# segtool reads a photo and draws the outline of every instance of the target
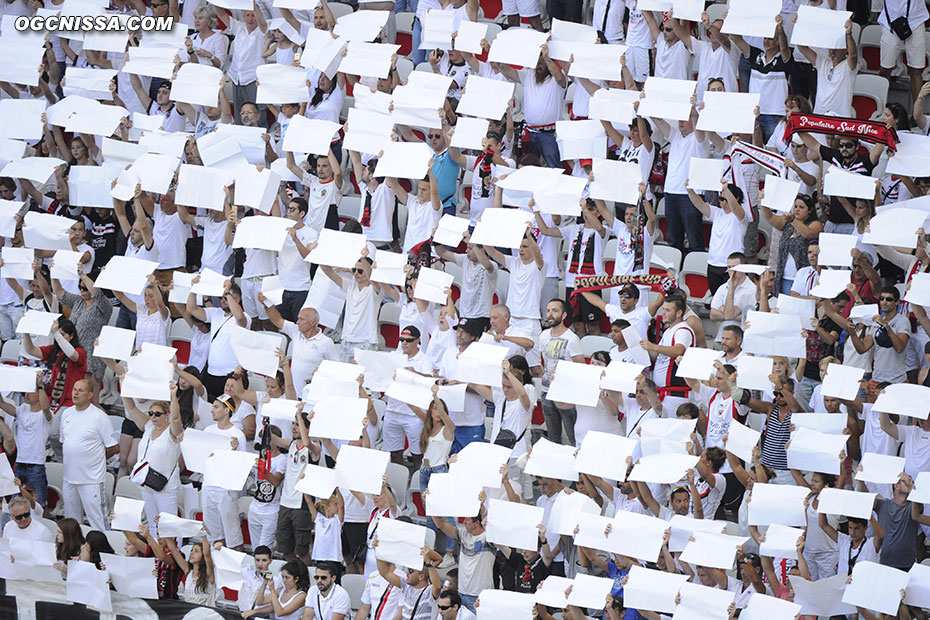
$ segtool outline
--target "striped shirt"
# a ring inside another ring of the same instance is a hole
[[[762,464],[776,470],[788,470],[787,456],[785,448],[785,444],[790,440],[791,413],[789,412],[783,421],[779,417],[779,408],[776,404],[767,418],[766,427],[762,442]]]

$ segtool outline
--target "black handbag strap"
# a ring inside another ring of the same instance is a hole
[[[887,10],[887,2],[884,2],[884,6],[883,9],[890,28],[891,26],[892,20],[891,20]],[[905,13],[903,17],[906,19],[910,16],[909,15],[911,4],[911,0],[907,0],[907,3]]]

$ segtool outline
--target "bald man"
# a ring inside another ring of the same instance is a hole
[[[61,438],[64,463],[63,488],[65,516],[81,521],[85,515],[92,528],[102,531],[109,529],[106,518],[109,493],[105,488],[106,460],[120,451],[111,424],[104,410],[92,404],[93,391],[88,381],[80,380],[74,384],[72,392],[73,406],[67,407],[61,414]]]
[[[291,370],[295,387],[298,393],[301,393],[305,385],[323,360],[340,361],[340,356],[332,340],[324,334],[319,326],[319,312],[311,307],[303,307],[298,314],[296,323],[284,319],[275,306],[269,304],[263,294],[259,292],[258,299],[265,307],[270,320],[278,330],[290,337],[293,347]]]

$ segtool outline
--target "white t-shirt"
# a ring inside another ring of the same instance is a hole
[[[689,79],[687,71],[691,53],[680,39],[669,45],[664,37],[660,34],[655,43],[656,51],[654,77],[682,80]]]
[[[370,222],[369,226],[362,225],[363,232],[369,241],[378,244],[391,242],[393,238],[392,223],[393,208],[395,198],[393,193],[386,183],[381,183],[373,192],[367,188],[363,188],[362,199],[360,203],[358,219],[361,224],[365,209],[365,203],[370,195]]]
[[[37,464],[44,465],[46,461],[46,444],[48,439],[51,421],[46,419],[44,412],[40,409],[36,411],[31,410],[30,405],[24,403],[17,406],[16,411],[16,462],[26,464]]]
[[[545,272],[536,265],[534,260],[525,265],[518,256],[509,256],[506,260],[506,266],[510,274],[509,284],[507,296],[507,304],[513,317],[540,319],[539,302],[543,282],[545,278]]]
[[[461,294],[458,302],[460,315],[465,318],[477,318],[488,317],[493,300],[493,295],[496,288],[498,269],[496,264],[491,260],[489,270],[478,262],[473,263],[463,254],[453,254],[453,261],[462,269]]]
[[[560,118],[562,103],[566,90],[560,86],[553,77],[549,76],[541,83],[537,83],[535,76],[535,69],[522,69],[518,74],[524,89],[524,116],[527,127],[541,127],[552,125]]]
[[[433,208],[432,200],[422,204],[414,192],[409,192],[406,204],[408,212],[406,228],[402,252],[405,254],[418,244],[429,239],[442,214],[442,210]]]
[[[398,606],[402,604],[403,592],[385,580],[376,570],[368,576],[361,597],[361,603],[370,605],[370,612],[368,618],[363,620],[393,620],[396,616]]]
[[[198,222],[202,225],[204,232],[203,236],[204,240],[201,261],[203,267],[211,269],[218,273],[223,273],[224,266],[232,253],[232,248],[225,242],[225,234],[227,226],[226,220],[215,221],[212,217],[197,217]]]
[[[308,191],[308,212],[304,219],[305,225],[318,232],[324,228],[330,206],[340,202],[342,194],[342,186],[337,186],[334,179],[324,182],[320,181],[318,177],[305,172],[302,178],[302,183]]]
[[[14,520],[11,520],[4,526],[2,534],[4,539],[15,539],[36,541],[50,543],[54,542],[51,531],[34,518],[32,518],[29,526],[25,528],[20,528]]]
[[[98,484],[104,481],[106,470],[105,449],[116,445],[112,424],[104,411],[90,403],[82,412],[74,406],[66,408],[61,414],[61,424],[60,435],[62,444],[64,467],[64,481],[71,484]]]
[[[153,210],[154,218],[153,237],[155,245],[159,248],[159,269],[172,269],[184,266],[186,262],[186,241],[190,235],[190,228],[181,219],[177,212],[171,215],[166,215],[158,205]]]
[[[206,316],[206,322],[210,324],[211,329],[210,334],[211,339],[208,357],[208,372],[214,376],[223,376],[234,370],[238,366],[238,362],[232,350],[230,342],[230,335],[238,324],[233,314],[226,315],[220,307],[204,308]],[[251,320],[246,315],[247,329]]]
[[[635,327],[641,338],[645,338],[647,334],[649,325],[653,317],[649,313],[647,308],[637,305],[634,309],[629,312],[623,312],[622,307],[611,303],[606,305],[605,312],[612,323],[614,320],[626,320],[631,326]]]
[[[641,269],[635,269],[635,253],[630,232],[622,218],[616,218],[611,230],[618,240],[613,275],[640,275],[649,273],[650,263],[653,250],[653,237],[647,230],[643,230],[643,265]]]
[[[303,494],[294,488],[309,461],[309,451],[306,446],[300,445],[299,439],[291,442],[288,452],[284,477],[280,487],[280,506],[293,509],[298,509],[302,506]]]
[[[314,336],[307,338],[301,334],[296,324],[286,320],[281,331],[289,337],[294,345],[291,364],[291,370],[295,387],[298,392],[302,392],[304,386],[309,380],[312,373],[320,365],[323,360],[338,361],[339,357],[333,341],[320,330]]]
[[[721,45],[715,49],[712,43],[691,37],[691,47],[699,62],[699,70],[697,82],[698,97],[702,99],[708,85],[709,80],[713,78],[723,78],[724,87],[726,92],[738,92],[738,83],[737,68],[740,56],[738,48],[731,43],[729,52]]]
[[[744,211],[743,219],[741,220],[732,212],[726,212],[718,207],[710,206],[710,218],[712,222],[711,235],[708,250],[708,264],[718,267],[727,267],[727,257],[733,253],[742,251],[744,247],[743,241],[749,221],[748,213]]]
[[[310,273],[310,265],[301,255],[293,238],[288,233],[278,257],[278,271],[281,283],[285,290],[292,291],[298,291],[309,290],[311,282]],[[318,239],[318,233],[305,225],[296,230],[297,237],[305,247]]]
[[[374,287],[371,283],[360,290],[354,278],[350,276],[343,276],[341,288],[346,295],[345,309],[342,336],[343,342],[369,343],[375,345],[378,341],[377,320],[380,307],[380,299],[374,291]]]
[[[897,428],[899,438],[903,444],[902,455],[905,459],[905,472],[915,479],[920,471],[930,471],[930,433],[915,425],[908,426],[899,424]]]
[[[844,117],[853,117],[852,101],[853,90],[858,69],[851,69],[846,58],[835,66],[828,55],[822,52],[817,54],[816,60],[817,80],[817,95],[814,110],[814,114],[829,114]]]
[[[543,331],[539,337],[538,346],[543,364],[542,388],[545,393],[548,389],[556,366],[560,360],[570,360],[576,356],[583,355],[580,340],[573,330],[567,329],[559,336],[553,337],[551,328]]]
[[[875,549],[874,539],[868,537],[864,538],[856,549],[851,548],[852,544],[851,537],[847,534],[837,531],[838,568],[837,573],[843,575],[849,574],[850,568],[850,563],[854,565],[861,562],[879,562],[879,553]]]
[[[670,146],[665,186],[666,193],[677,194],[687,194],[685,184],[688,177],[691,157],[705,158],[709,155],[706,143],[698,142],[694,131],[683,137],[678,128],[677,124],[671,122],[669,136]]]

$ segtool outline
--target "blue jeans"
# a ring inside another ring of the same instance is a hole
[[[781,287],[780,292],[786,295],[790,295],[791,289],[793,285],[794,279],[788,279],[783,277],[781,283]]]
[[[419,19],[414,19],[412,30],[412,48],[410,56],[415,68],[420,63],[426,61],[426,50],[420,50],[419,47],[422,40],[422,26]],[[411,4],[415,5],[413,9],[415,11],[416,0],[413,0]]]
[[[685,253],[684,240],[685,235],[688,240],[688,251],[703,251],[702,218],[701,213],[695,208],[687,194],[674,194],[668,193],[665,195],[667,226],[667,241],[668,245],[675,247]]]
[[[540,160],[540,163],[551,168],[561,168],[561,156],[554,132],[546,132],[530,131],[530,136],[531,142]]]
[[[124,329],[130,329],[134,330],[136,327],[136,314],[131,311],[129,311],[127,307],[121,305],[117,318],[116,327]]]
[[[35,491],[37,503],[44,507],[46,505],[48,493],[48,486],[45,465],[37,464],[17,463],[15,466],[15,475],[24,484],[31,484]]]
[[[438,553],[443,554],[451,551],[454,544],[454,540],[447,537],[442,531],[438,529],[431,517],[427,517],[427,525],[428,529],[433,530],[436,534],[435,544],[434,548]],[[420,470],[420,487],[421,491],[427,489],[430,478],[433,473],[445,473],[449,471],[448,465],[445,464],[433,467],[422,466]],[[455,521],[451,518],[446,517],[444,520],[455,528]]]
[[[452,453],[456,453],[460,451],[467,445],[473,442],[479,442],[484,440],[485,428],[483,424],[476,426],[456,426],[452,448]]]
[[[459,595],[461,598],[462,604],[473,613],[475,613],[475,602],[479,596],[475,595],[468,595],[460,592]]]
[[[765,114],[761,114],[758,118],[758,122],[762,130],[763,136],[763,144],[767,142],[782,118],[780,115]]]
[[[559,409],[553,401],[543,398],[542,403],[542,407],[547,429],[546,433],[547,439],[551,442],[558,444],[563,444],[562,438],[564,429],[565,440],[564,445],[575,445],[575,439],[574,428],[577,417],[577,412],[575,408],[565,409]]]

